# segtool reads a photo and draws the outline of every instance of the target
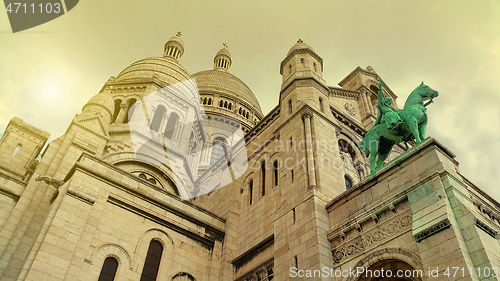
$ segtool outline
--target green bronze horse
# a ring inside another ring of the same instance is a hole
[[[394,145],[402,142],[406,143],[415,139],[418,146],[425,138],[425,134],[427,121],[426,106],[432,103],[432,99],[438,96],[438,92],[426,85],[422,82],[408,97],[402,110],[396,110],[391,106],[392,98],[383,98],[383,85],[378,77],[379,84],[378,97],[378,114],[377,119],[374,125],[366,134],[360,144],[360,148],[370,159],[371,174],[382,167],[384,162],[389,155]],[[425,104],[425,100],[431,100]]]

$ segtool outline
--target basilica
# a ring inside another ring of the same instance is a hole
[[[280,67],[282,81],[278,104],[265,116],[254,93],[242,80],[231,73],[232,57],[226,46],[215,54],[213,69],[190,74],[180,63],[185,49],[180,33],[166,42],[160,55],[139,60],[108,80],[69,122],[65,133],[47,144],[50,134],[13,116],[0,140],[0,275],[1,281],[78,280],[91,281],[118,280],[201,281],[230,280],[241,281],[288,280],[497,280],[500,263],[500,204],[461,174],[454,153],[432,137],[412,146],[396,145],[382,168],[371,174],[368,159],[358,146],[377,119],[377,94],[380,90],[397,110],[396,95],[372,67],[357,67],[334,87],[323,79],[323,59],[312,47],[299,39],[283,57]]]

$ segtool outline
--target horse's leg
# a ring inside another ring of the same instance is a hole
[[[423,141],[420,139],[418,127],[418,123],[415,117],[411,116],[405,117],[405,119],[406,124],[409,126],[411,132],[415,138],[417,144],[419,144]]]
[[[419,134],[420,138],[422,141],[425,140],[426,127],[427,123],[428,122],[425,122],[419,126]]]
[[[369,173],[373,174],[376,170],[376,165],[375,167],[376,162],[377,150],[378,150],[377,146],[372,146],[372,145],[369,147],[370,151],[370,168],[371,172]]]
[[[384,154],[379,154],[377,161],[377,167],[380,168],[382,167],[384,162],[388,157],[390,153],[390,149],[389,152]]]

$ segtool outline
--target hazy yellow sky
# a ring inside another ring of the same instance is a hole
[[[97,93],[108,78],[117,74],[134,61],[151,56],[162,56],[164,42],[181,30],[186,52],[179,62],[191,73],[213,68],[213,58],[224,42],[228,44],[233,61],[230,72],[241,78],[255,93],[265,114],[277,104],[281,80],[278,67],[291,46],[300,38],[313,47],[324,60],[324,77],[328,84],[334,86],[356,67],[371,65],[398,96],[398,103],[401,107],[409,93],[423,81],[441,93],[429,110],[428,135],[433,136],[457,154],[461,172],[477,185],[500,201],[500,174],[500,96],[500,1],[422,1],[352,1],[143,1],[98,1],[82,0],[73,10],[58,19],[26,31],[12,34],[6,12],[0,12],[0,135],[13,116],[18,116],[33,125],[52,133],[51,139],[63,134],[74,114],[79,113],[85,102]]]

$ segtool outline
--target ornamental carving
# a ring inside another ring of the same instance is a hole
[[[414,236],[415,240],[419,242],[443,230],[451,226],[450,222],[447,218],[443,220],[420,232]]]
[[[337,248],[332,250],[334,264],[340,263],[342,261],[352,256],[363,253],[368,248],[376,244],[380,244],[380,242],[394,236],[399,233],[404,229],[412,224],[412,216],[408,215],[403,217],[395,219],[395,220],[373,230],[364,235],[362,235],[350,242]]]
[[[356,111],[354,107],[351,103],[345,103],[344,108],[345,106],[345,108],[348,112],[350,115],[355,116],[356,116]]]

